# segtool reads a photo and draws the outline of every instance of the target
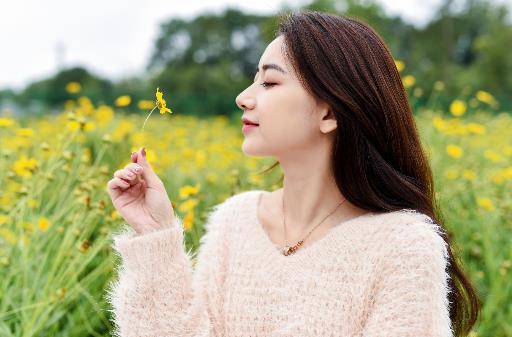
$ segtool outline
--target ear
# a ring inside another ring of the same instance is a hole
[[[331,109],[327,104],[322,104],[322,108],[320,110],[320,129],[322,133],[326,133],[326,134],[331,132],[337,128],[337,121],[334,114]]]

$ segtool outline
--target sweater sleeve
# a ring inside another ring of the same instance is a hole
[[[453,337],[449,313],[448,288],[449,275],[446,271],[448,260],[447,244],[440,235],[440,227],[434,223],[427,223],[420,221],[394,231],[386,244],[386,253],[382,255],[371,304],[362,335],[366,337],[388,336],[414,337],[418,336],[431,337]]]
[[[118,279],[112,282],[107,297],[113,309],[114,333],[116,337],[174,336],[187,337],[211,337],[223,335],[223,294],[222,290],[224,277],[227,266],[226,211],[225,202],[213,208],[208,216],[205,226],[206,233],[201,237],[196,267],[192,267],[192,253],[184,250],[182,221],[176,214],[175,223],[169,228],[142,234],[138,234],[131,228],[113,236],[115,251],[123,258],[118,273]]]

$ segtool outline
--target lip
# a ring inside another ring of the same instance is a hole
[[[244,124],[242,127],[242,132],[244,132],[244,133],[250,130],[258,127],[258,125]]]
[[[244,116],[244,117],[241,118],[242,123],[245,124],[254,124],[258,125],[260,124],[256,123]]]

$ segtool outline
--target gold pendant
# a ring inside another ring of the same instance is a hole
[[[291,248],[292,247],[286,246],[283,248],[283,255],[287,256],[288,255],[290,254]]]

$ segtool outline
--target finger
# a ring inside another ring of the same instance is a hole
[[[107,186],[108,192],[113,200],[118,198],[124,191],[124,189],[121,185],[125,186],[124,185],[119,179],[120,178],[114,178],[109,181],[108,180]]]
[[[143,167],[140,165],[136,163],[130,163],[125,166],[126,171],[127,170],[128,170],[133,173],[137,175],[141,174],[143,171]]]
[[[122,179],[130,183],[132,183],[136,180],[137,176],[136,174],[127,169],[122,169],[124,170],[119,170],[114,173],[114,176]]]
[[[124,190],[130,187],[131,186],[130,183],[120,178],[116,177],[114,177],[111,181],[111,188],[116,189]]]
[[[143,167],[142,174],[142,178],[146,181],[148,186],[153,187],[160,187],[163,185],[160,179],[154,171],[150,164],[149,163],[146,158],[146,154],[145,149],[144,147],[141,147],[139,151],[137,153],[137,164],[138,164]]]

